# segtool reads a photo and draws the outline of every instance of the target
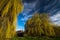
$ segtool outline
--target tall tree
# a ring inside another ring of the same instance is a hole
[[[21,0],[0,0],[0,39],[4,40],[2,39],[7,38],[9,38],[14,37],[16,29],[15,31],[16,28],[16,24],[17,18],[18,13],[22,11],[23,6]]]
[[[47,14],[43,13],[41,14],[34,14],[34,16],[31,16],[33,17],[29,19],[26,24],[25,27],[26,34],[33,36],[39,36],[43,35],[48,36],[54,36],[55,34],[53,27],[51,26],[49,20],[49,16]]]
[[[43,31],[41,27],[40,28],[41,22],[39,14],[35,14],[33,17],[28,20],[25,26],[25,30],[28,35],[33,36],[39,36],[44,33],[43,32]]]
[[[49,15],[44,13],[42,14],[40,14],[40,18],[42,22],[43,23],[41,23],[44,30],[44,34],[47,36],[54,36],[55,34],[55,32],[53,26],[51,24],[51,20],[50,22]]]

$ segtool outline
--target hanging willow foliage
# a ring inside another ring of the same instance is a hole
[[[52,24],[51,26],[51,20],[50,22],[49,15],[44,13],[42,14],[40,14],[40,18],[42,22],[43,23],[41,23],[43,27],[44,33],[46,36],[55,36],[55,32],[53,26]]]
[[[26,22],[25,27],[25,32],[27,35],[28,37],[28,35],[31,36],[42,36],[40,35],[44,33],[44,32],[41,27],[40,28],[41,22],[40,16],[41,15],[37,14],[35,15]]]
[[[18,13],[22,11],[23,7],[21,0],[0,0],[0,39],[7,38],[9,38],[14,37],[16,29],[15,31],[16,28],[16,24],[17,18]]]
[[[55,32],[53,26],[49,23],[51,23],[48,15],[44,13],[40,14],[36,13],[36,14],[31,17],[33,18],[31,18],[26,22],[25,27],[25,32],[28,37],[28,35],[31,36],[55,36]]]

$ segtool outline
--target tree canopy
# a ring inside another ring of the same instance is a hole
[[[55,32],[52,25],[50,24],[49,15],[44,13],[40,14],[37,13],[33,15],[32,18],[31,18],[26,22],[25,27],[25,32],[27,35],[34,36],[42,36],[40,35],[49,36],[54,36],[55,34]]]
[[[21,0],[0,0],[0,39],[3,38],[9,38],[14,37],[15,33],[16,29],[15,31],[16,27],[16,22],[18,13],[20,13],[22,11],[23,7]]]

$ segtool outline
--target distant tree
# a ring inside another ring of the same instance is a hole
[[[54,26],[55,34],[56,32],[56,37],[60,37],[60,26]]]
[[[35,14],[31,17],[33,18],[31,18],[26,22],[25,27],[25,31],[27,35],[34,36],[39,36],[43,35],[48,36],[54,36],[55,34],[53,27],[50,25],[49,16],[47,14],[43,13],[41,14]]]
[[[24,36],[24,32],[21,30],[20,30],[15,33],[17,33],[17,37],[23,37]]]
[[[8,40],[3,38],[10,38],[14,37],[14,36],[16,33],[15,34],[16,30],[16,24],[18,13],[20,13],[23,7],[21,0],[0,0],[0,39],[3,40]]]

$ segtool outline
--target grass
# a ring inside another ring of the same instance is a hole
[[[13,40],[60,40],[60,37],[52,37],[54,38],[48,37],[17,37],[10,39]]]

